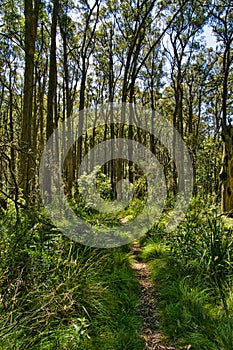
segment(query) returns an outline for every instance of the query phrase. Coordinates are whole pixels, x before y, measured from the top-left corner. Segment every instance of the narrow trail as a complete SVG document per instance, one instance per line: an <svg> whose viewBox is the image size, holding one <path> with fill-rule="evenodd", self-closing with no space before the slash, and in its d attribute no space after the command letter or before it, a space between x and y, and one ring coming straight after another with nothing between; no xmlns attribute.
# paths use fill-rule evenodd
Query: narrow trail
<svg viewBox="0 0 233 350"><path fill-rule="evenodd" d="M131 267L136 271L140 285L141 289L140 308L140 314L143 321L143 325L141 331L146 345L144 350L175 350L175 348L166 346L162 344L162 335L159 330L159 326L158 315L159 310L156 308L155 291L153 285L151 281L151 275L147 265L138 261L138 257L141 251L139 244L136 241L133 245L133 253L135 261Z"/></svg>

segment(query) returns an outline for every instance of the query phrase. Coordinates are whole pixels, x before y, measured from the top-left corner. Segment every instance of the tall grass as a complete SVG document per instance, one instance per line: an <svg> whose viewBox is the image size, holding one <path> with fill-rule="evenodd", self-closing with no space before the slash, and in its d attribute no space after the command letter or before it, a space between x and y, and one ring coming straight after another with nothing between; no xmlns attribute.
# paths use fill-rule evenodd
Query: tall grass
<svg viewBox="0 0 233 350"><path fill-rule="evenodd" d="M232 243L233 233L231 228L227 227L217 215L215 210L210 211L201 203L195 201L190 208L185 220L176 231L170 234L157 235L158 228L150 233L150 239L145 242L141 257L150 264L154 282L159 294L159 305L161 309L161 326L164 333L171 339L178 349L190 348L194 349L229 350L233 348L232 344L233 306L232 289L233 269L233 248Z"/></svg>
<svg viewBox="0 0 233 350"><path fill-rule="evenodd" d="M139 294L139 288L134 275L130 267L129 254L126 249L113 249L109 250L88 248L72 242L54 229L44 215L24 212L21 213L20 222L14 223L14 212L10 213L1 220L0 265L0 349L5 350L36 349L107 349L142 349L143 343L137 332L139 325L139 319L136 312Z"/></svg>

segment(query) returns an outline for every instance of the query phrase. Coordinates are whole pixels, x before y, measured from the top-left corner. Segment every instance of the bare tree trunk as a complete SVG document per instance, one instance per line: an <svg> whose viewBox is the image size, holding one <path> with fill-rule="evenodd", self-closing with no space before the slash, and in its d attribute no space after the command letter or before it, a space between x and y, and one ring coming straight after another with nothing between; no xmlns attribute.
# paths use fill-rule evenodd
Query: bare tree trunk
<svg viewBox="0 0 233 350"><path fill-rule="evenodd" d="M68 54L67 29L68 28L62 23L60 23L60 28L61 34L63 41L63 66L64 72L63 97L64 115L68 119L71 115L73 106L72 102L71 89L69 81L70 75L69 77ZM73 181L75 177L75 146L76 145L72 146L67 155L65 164L66 172L66 193L70 199L72 197L72 191ZM69 128L70 128L69 132L73 134L73 126L70 120L69 123Z"/></svg>
<svg viewBox="0 0 233 350"><path fill-rule="evenodd" d="M232 217L233 215L233 126L229 125L222 136L223 138L223 155L222 168L220 176L222 183L222 213L230 213Z"/></svg>
<svg viewBox="0 0 233 350"><path fill-rule="evenodd" d="M83 148L83 141L84 139L82 135L84 122L83 118L84 118L85 99L86 87L86 83L89 64L90 58L93 52L94 48L94 36L96 32L96 27L99 20L99 14L100 4L99 0L95 0L92 6L93 7L89 7L89 11L85 17L85 27L83 33L84 34L82 42L81 51L81 79L79 99L79 116L78 129L79 135L81 135L77 141L77 153L76 158L77 160L76 167L79 168L82 160ZM90 28L91 21L95 14L93 27ZM93 12L96 10L96 13Z"/></svg>
<svg viewBox="0 0 233 350"><path fill-rule="evenodd" d="M59 4L59 0L53 0L53 11L51 31L51 40L50 53L49 74L49 78L48 99L47 112L46 135L47 140L53 132L55 124L56 117L57 111L57 98L56 94L57 90L57 73L56 50L56 40L57 26L58 12Z"/></svg>
<svg viewBox="0 0 233 350"><path fill-rule="evenodd" d="M223 76L222 99L222 129L223 151L223 159L221 172L220 176L222 183L222 213L230 213L233 217L233 125L231 121L227 121L227 114L228 92L229 76L230 68L233 58L231 54L231 42L228 42L226 45L223 57Z"/></svg>
<svg viewBox="0 0 233 350"><path fill-rule="evenodd" d="M47 109L46 132L47 141L52 134L57 122L57 73L56 50L56 41L57 25L59 6L59 0L53 0L53 10L51 30L51 42L50 51L49 74L48 100ZM49 199L51 195L51 180L50 176L46 176L46 185L45 192L46 190Z"/></svg>
<svg viewBox="0 0 233 350"><path fill-rule="evenodd" d="M222 133L223 149L222 168L220 173L221 185L221 193L222 201L221 205L222 213L230 213L233 217L233 126L228 105L229 103L229 89L230 81L229 77L233 61L232 48L233 38L232 25L232 6L231 2L226 2L225 6L219 11L220 6L213 6L211 13L213 17L212 25L218 40L221 42L224 49L222 59L222 75L223 79L222 84L222 121L221 119Z"/></svg>
<svg viewBox="0 0 233 350"><path fill-rule="evenodd" d="M229 52L225 51L223 61L224 61L223 65L224 79L223 83L222 100L222 132L223 148L222 167L220 175L222 190L222 203L221 207L222 213L230 213L233 215L233 124L227 124L227 110L228 88L228 79L230 63L229 60L230 50Z"/></svg>
<svg viewBox="0 0 233 350"><path fill-rule="evenodd" d="M35 165L32 155L33 155L32 128L34 115L33 114L33 96L34 74L34 66L35 44L37 31L38 17L41 2L38 0L34 0L34 7L32 0L25 0L24 3L25 25L25 60L24 83L23 113L22 119L21 140L20 144L21 148L20 159L20 187L22 188L24 195L27 199L33 190L32 185L32 180L35 176Z"/></svg>

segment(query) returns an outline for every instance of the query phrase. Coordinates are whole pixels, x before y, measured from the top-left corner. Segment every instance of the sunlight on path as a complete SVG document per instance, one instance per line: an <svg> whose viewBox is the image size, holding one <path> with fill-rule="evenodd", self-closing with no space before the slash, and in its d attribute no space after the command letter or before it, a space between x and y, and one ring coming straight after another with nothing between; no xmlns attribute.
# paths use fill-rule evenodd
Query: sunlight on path
<svg viewBox="0 0 233 350"><path fill-rule="evenodd" d="M156 308L155 293L153 285L150 279L151 278L149 269L146 264L137 261L138 256L140 253L141 249L138 243L134 241L133 248L134 258L135 260L132 265L132 267L136 272L138 276L139 283L141 287L141 291L140 314L143 320L143 325L141 331L146 345L145 350L175 350L175 347L168 347L162 344L162 336L159 330L159 325L158 316L159 310Z"/></svg>

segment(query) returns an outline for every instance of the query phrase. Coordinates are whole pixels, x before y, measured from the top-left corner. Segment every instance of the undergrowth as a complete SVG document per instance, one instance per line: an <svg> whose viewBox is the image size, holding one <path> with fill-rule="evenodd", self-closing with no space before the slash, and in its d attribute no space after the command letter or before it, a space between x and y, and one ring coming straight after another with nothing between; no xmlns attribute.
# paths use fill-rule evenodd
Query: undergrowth
<svg viewBox="0 0 233 350"><path fill-rule="evenodd" d="M211 209L199 201L194 201L190 207L185 220L176 231L169 234L164 232L163 217L150 233L149 238L142 240L143 248L141 256L143 260L148 262L152 271L152 275L159 297L156 301L160 305L161 330L175 345L177 349L233 350L233 288L232 284L233 276L233 250L232 239L233 235L232 228L226 226L214 208Z"/></svg>
<svg viewBox="0 0 233 350"><path fill-rule="evenodd" d="M85 247L71 241L57 231L43 215L22 211L19 222L14 222L15 213L11 210L1 221L0 230L1 237L0 250L0 349L7 350L33 349L38 350L57 349L70 350L74 349L87 350L91 349L120 350L141 350L143 346L142 340L137 333L139 326L139 318L136 312L139 298L139 287L129 263L130 254L127 247L106 250Z"/></svg>

